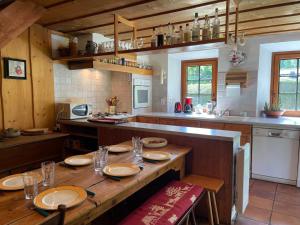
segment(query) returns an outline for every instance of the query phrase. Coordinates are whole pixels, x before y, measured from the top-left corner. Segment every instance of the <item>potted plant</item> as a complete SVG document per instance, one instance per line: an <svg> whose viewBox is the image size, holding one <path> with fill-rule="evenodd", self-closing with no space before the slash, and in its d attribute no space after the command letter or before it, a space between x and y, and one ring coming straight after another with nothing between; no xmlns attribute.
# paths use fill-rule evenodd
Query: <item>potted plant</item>
<svg viewBox="0 0 300 225"><path fill-rule="evenodd" d="M119 101L118 97L116 96L106 99L107 105L108 103L108 113L111 114L116 114L116 107Z"/></svg>
<svg viewBox="0 0 300 225"><path fill-rule="evenodd" d="M264 108L264 112L267 117L277 118L283 115L284 112L285 111L280 109L280 104L276 103L272 103L268 104L266 101Z"/></svg>

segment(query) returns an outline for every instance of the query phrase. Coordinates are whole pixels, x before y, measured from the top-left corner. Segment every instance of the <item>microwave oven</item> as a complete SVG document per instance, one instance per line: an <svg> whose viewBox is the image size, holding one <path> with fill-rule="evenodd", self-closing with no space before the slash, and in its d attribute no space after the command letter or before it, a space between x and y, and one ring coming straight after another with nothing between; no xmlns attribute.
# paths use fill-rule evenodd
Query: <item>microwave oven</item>
<svg viewBox="0 0 300 225"><path fill-rule="evenodd" d="M56 106L56 114L58 119L70 119L68 120L75 119L79 119L86 118L90 115L92 114L92 109L91 105L83 103L75 103L69 102L71 103L57 103Z"/></svg>

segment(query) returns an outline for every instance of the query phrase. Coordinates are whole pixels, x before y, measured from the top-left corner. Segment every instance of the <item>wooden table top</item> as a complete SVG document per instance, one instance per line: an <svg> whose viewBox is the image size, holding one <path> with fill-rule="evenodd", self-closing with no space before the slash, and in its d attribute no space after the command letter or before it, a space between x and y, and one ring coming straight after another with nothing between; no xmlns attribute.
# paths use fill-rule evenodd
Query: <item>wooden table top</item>
<svg viewBox="0 0 300 225"><path fill-rule="evenodd" d="M63 167L57 164L55 172L55 186L66 185L75 185L91 191L97 195L90 197L80 205L74 208L68 209L66 213L65 224L81 224L83 221L88 222L96 218L152 181L166 172L172 169L179 170L185 159L185 155L192 149L188 147L169 145L158 150L163 151L170 152L172 156L170 160L157 163L144 162L144 169L138 174L132 177L123 178L119 182L95 173L92 165L81 167L76 167L76 170ZM32 209L32 200L24 200L24 193L22 189L21 191L0 191L0 224L37 224L47 219ZM132 162L132 153L123 153L121 154L109 154L109 163L120 162ZM43 191L43 187L39 186L39 192ZM132 142L125 142L124 144L129 144ZM143 149L146 151L149 149ZM36 171L40 172L40 169Z"/></svg>

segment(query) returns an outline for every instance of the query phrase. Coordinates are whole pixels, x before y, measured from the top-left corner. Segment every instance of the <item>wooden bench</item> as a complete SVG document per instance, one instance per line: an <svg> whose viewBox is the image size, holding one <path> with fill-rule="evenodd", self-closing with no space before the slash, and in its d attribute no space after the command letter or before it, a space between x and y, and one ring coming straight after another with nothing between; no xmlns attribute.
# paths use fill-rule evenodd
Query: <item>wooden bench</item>
<svg viewBox="0 0 300 225"><path fill-rule="evenodd" d="M206 191L203 188L196 185L189 184L178 181L172 181L135 210L118 225L143 225L147 224L156 225L166 225L183 224L184 221L189 225L189 221L190 213L192 216L192 221L194 225L196 224L194 213L194 206L196 206Z"/></svg>
<svg viewBox="0 0 300 225"><path fill-rule="evenodd" d="M224 181L222 180L208 177L195 175L190 175L183 178L183 182L185 182L191 184L200 186L207 190L208 206L210 225L214 225L214 221L213 210L215 215L216 224L220 224L219 219L218 211L215 194L219 192L219 190L223 187L224 183Z"/></svg>

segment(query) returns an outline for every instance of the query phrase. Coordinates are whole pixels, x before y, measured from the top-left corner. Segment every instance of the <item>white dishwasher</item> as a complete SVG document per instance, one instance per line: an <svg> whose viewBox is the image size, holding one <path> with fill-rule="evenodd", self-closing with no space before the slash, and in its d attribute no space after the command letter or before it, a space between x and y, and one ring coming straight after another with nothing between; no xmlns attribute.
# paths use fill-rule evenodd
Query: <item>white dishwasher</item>
<svg viewBox="0 0 300 225"><path fill-rule="evenodd" d="M295 185L297 184L298 166L299 154L299 138L300 132L295 130L289 130L266 128L254 127L253 130L252 163L252 177L258 179L277 182Z"/></svg>

